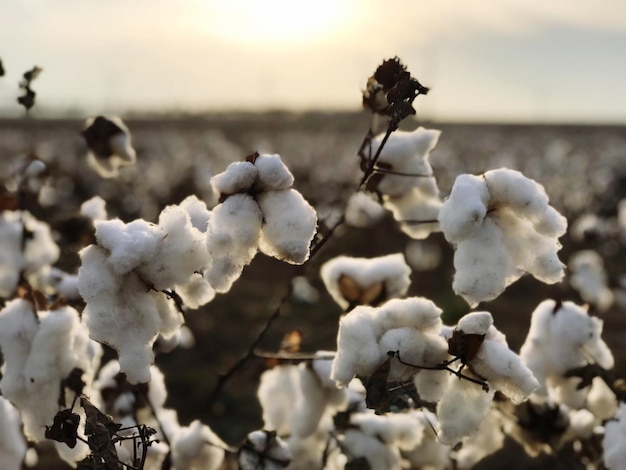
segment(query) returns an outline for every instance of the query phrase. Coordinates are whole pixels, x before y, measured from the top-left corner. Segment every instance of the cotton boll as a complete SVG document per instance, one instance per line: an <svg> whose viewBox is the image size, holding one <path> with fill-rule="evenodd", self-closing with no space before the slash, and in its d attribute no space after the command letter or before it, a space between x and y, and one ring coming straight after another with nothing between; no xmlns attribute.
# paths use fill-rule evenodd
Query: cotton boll
<svg viewBox="0 0 626 470"><path fill-rule="evenodd" d="M26 266L21 247L23 228L19 212L5 211L0 214L0 297L5 298L11 297L18 283L21 270Z"/></svg>
<svg viewBox="0 0 626 470"><path fill-rule="evenodd" d="M439 215L439 222L447 240L452 243L457 243L472 235L475 230L481 225L486 216L490 196L484 177L463 174L457 177L450 195L441 208Z"/></svg>
<svg viewBox="0 0 626 470"><path fill-rule="evenodd" d="M98 172L100 176L107 178L116 177L119 173L119 168L123 166L134 164L136 160L136 154L131 142L131 138L129 130L119 117L114 117L106 118L102 116L87 119L82 134L86 141L89 151L87 157L88 163Z"/></svg>
<svg viewBox="0 0 626 470"><path fill-rule="evenodd" d="M356 285L362 293L373 286L380 283L384 283L384 297L378 301L379 303L390 298L401 297L406 293L410 284L410 270L401 253L373 258L357 258L342 256L334 258L322 265L320 272L323 281L328 291L336 302L345 310L350 304L352 299L346 299L346 294L340 285L340 281L343 276L348 276Z"/></svg>
<svg viewBox="0 0 626 470"><path fill-rule="evenodd" d="M468 334L485 335L492 326L493 324L493 316L488 312L472 312L462 317L459 321L456 329Z"/></svg>
<svg viewBox="0 0 626 470"><path fill-rule="evenodd" d="M494 453L501 449L504 444L505 436L502 430L501 415L496 411L492 410L487 415L480 425L477 432L463 439L463 444L456 454L456 462L459 470L470 469L485 457Z"/></svg>
<svg viewBox="0 0 626 470"><path fill-rule="evenodd" d="M570 283L572 287L578 291L584 301L594 304L601 311L605 311L610 308L614 301L614 295L610 288L607 287L607 275L604 269L604 264L601 257L594 250L585 250L576 253L570 258L569 265L571 273Z"/></svg>
<svg viewBox="0 0 626 470"><path fill-rule="evenodd" d="M592 382L592 385L586 397L586 406L593 414L598 421L602 422L613 417L617 411L619 406L619 403L613 392L601 378L595 377Z"/></svg>
<svg viewBox="0 0 626 470"><path fill-rule="evenodd" d="M429 240L410 240L405 247L405 257L408 264L412 269L412 270L421 272L433 270L441 264L442 254L440 246L436 243Z"/></svg>
<svg viewBox="0 0 626 470"><path fill-rule="evenodd" d="M208 222L211 216L211 212L209 211L205 202L199 199L194 195L186 197L180 204L179 207L185 211L189 216L192 226L199 231L203 233L207 232Z"/></svg>
<svg viewBox="0 0 626 470"><path fill-rule="evenodd" d="M383 207L365 192L355 192L348 200L345 212L345 219L347 225L359 228L363 228L371 226L380 221L385 216L385 211Z"/></svg>
<svg viewBox="0 0 626 470"><path fill-rule="evenodd" d="M228 198L214 209L207 229L207 248L212 260L205 274L206 278L216 291L221 293L229 290L233 283L240 275L246 265L250 263L257 252L263 216L257 204L249 195L238 194Z"/></svg>
<svg viewBox="0 0 626 470"><path fill-rule="evenodd" d="M95 196L90 199L82 203L80 207L80 215L87 218L91 219L92 221L105 220L109 217L106 210L106 201L99 196Z"/></svg>
<svg viewBox="0 0 626 470"><path fill-rule="evenodd" d="M492 387L500 391L516 404L520 403L538 388L539 384L530 370L524 365L519 357L504 344L490 340L485 340L472 360L471 365L474 372L485 378Z"/></svg>
<svg viewBox="0 0 626 470"><path fill-rule="evenodd" d="M5 398L0 395L0 460L6 468L21 468L22 462L24 461L27 448L26 442L21 431L21 420L18 410Z"/></svg>
<svg viewBox="0 0 626 470"><path fill-rule="evenodd" d="M96 223L96 238L99 245L110 252L106 262L116 274L121 275L129 272L152 258L156 252L164 236L157 226L140 219L125 225L119 218L108 221L100 221Z"/></svg>
<svg viewBox="0 0 626 470"><path fill-rule="evenodd" d="M602 444L604 450L603 455L603 462L606 467L611 470L618 470L623 468L623 465L626 460L626 446L623 445L626 434L626 404L621 403L614 420L610 421L605 424L605 431Z"/></svg>
<svg viewBox="0 0 626 470"><path fill-rule="evenodd" d="M442 370L418 370L413 380L419 397L424 401L434 403L439 401L445 391L448 381L449 372Z"/></svg>
<svg viewBox="0 0 626 470"><path fill-rule="evenodd" d="M426 468L434 470L444 470L450 468L450 455L451 447L438 443L436 433L432 428L436 427L437 418L433 413L424 410L415 413L420 418L424 430L422 440L420 444L411 450L403 452L403 457L408 461L412 468Z"/></svg>
<svg viewBox="0 0 626 470"><path fill-rule="evenodd" d="M310 365L302 364L299 368L299 372L301 392L300 391L292 417L291 424L292 432L302 438L306 438L315 432L326 409L327 403L327 394L319 378Z"/></svg>
<svg viewBox="0 0 626 470"><path fill-rule="evenodd" d="M414 188L397 197L389 197L385 198L384 206L392 212L395 220L401 223L401 230L414 239L423 239L428 237L431 233L440 231L438 219L440 207L443 205L439 199L431 197L425 197L418 188Z"/></svg>
<svg viewBox="0 0 626 470"><path fill-rule="evenodd" d="M241 162L235 162L230 164L225 171L216 175L211 178L211 183L215 189L222 195L231 195L237 193L243 193L249 191L258 176L258 169L250 162L245 161Z"/></svg>
<svg viewBox="0 0 626 470"><path fill-rule="evenodd" d="M408 413L398 413L383 415L377 415L373 413L355 413L351 415L350 420L351 424L358 427L361 431L370 436L377 437L387 444L402 450L408 450L412 449L420 444L422 440L424 431L424 424L419 414L410 412Z"/></svg>
<svg viewBox="0 0 626 470"><path fill-rule="evenodd" d="M184 305L192 309L195 309L208 303L215 297L215 291L206 279L199 273L194 273L187 283L176 287L176 292L180 297Z"/></svg>
<svg viewBox="0 0 626 470"><path fill-rule="evenodd" d="M298 191L290 190L273 191L262 193L256 198L263 215L264 222L261 232L259 247L261 251L268 255L293 264L302 264L309 258L309 248L317 227L317 217L315 211L302 196Z"/></svg>
<svg viewBox="0 0 626 470"><path fill-rule="evenodd" d="M341 318L339 326L337 353L333 362L331 376L338 384L344 386L348 384L356 374L368 375L382 362L380 352L377 345L376 326L373 319L376 314L376 310L370 307L363 306L357 307L348 314Z"/></svg>
<svg viewBox="0 0 626 470"><path fill-rule="evenodd" d="M453 445L461 441L463 437L473 434L477 431L482 421L489 411L494 394L494 389L486 393L478 384L450 375L448 379L448 385L444 394L437 406L437 415L439 419L439 428L438 439L440 443L447 445Z"/></svg>
<svg viewBox="0 0 626 470"><path fill-rule="evenodd" d="M208 426L204 425L199 421L195 420L187 427L183 427L179 428L171 440L171 455L173 468L177 470L216 470L221 467L224 457L224 449L226 446L223 442Z"/></svg>
<svg viewBox="0 0 626 470"><path fill-rule="evenodd" d="M96 296L91 301L87 300L87 305L83 313L92 338L105 343L118 350L122 371L126 373L130 383L147 382L150 378L149 366L154 360L152 346L161 328L161 320L158 309L156 295L163 294L148 291L144 283L134 273L130 273L124 277L123 282L113 296L102 295ZM79 278L82 273L79 269Z"/></svg>
<svg viewBox="0 0 626 470"><path fill-rule="evenodd" d="M294 178L290 171L284 164L278 154L269 155L263 154L255 158L254 165L258 172L257 180L255 183L255 189L263 192L268 191L289 189L293 184Z"/></svg>
<svg viewBox="0 0 626 470"><path fill-rule="evenodd" d="M455 274L453 282L453 290L461 295L471 306L475 306L480 302L494 299L511 283L518 279L522 273L512 262L508 252L502 243L501 233L495 224L488 219L457 247L454 258Z"/></svg>
<svg viewBox="0 0 626 470"><path fill-rule="evenodd" d="M300 382L300 378L297 366L291 365L281 365L265 371L261 376L257 395L263 410L264 429L276 431L278 435L287 435L292 432L291 425L291 417L297 400L301 393Z"/></svg>
<svg viewBox="0 0 626 470"><path fill-rule="evenodd" d="M178 206L167 206L160 215L158 227L162 235L162 240L158 245L154 255L139 266L138 271L144 279L152 283L153 287L158 290L164 290L176 285L186 284L194 273L202 270L209 262L210 258L205 246L206 240L204 234L193 227L186 211Z"/></svg>
<svg viewBox="0 0 626 470"><path fill-rule="evenodd" d="M383 358L389 352L400 351L403 362L411 364L422 365L425 346L420 332L415 329L405 327L387 330L382 336L379 341L379 349ZM402 364L397 361L392 361L389 376L389 380L394 381L403 381L411 377L416 373L416 369Z"/></svg>
<svg viewBox="0 0 626 470"><path fill-rule="evenodd" d="M410 327L419 329L424 333L433 333L438 335L442 324L440 316L442 312L433 302L425 298L419 297L413 297L405 299L392 299L379 308L379 317L378 321L382 331L393 328Z"/></svg>
<svg viewBox="0 0 626 470"><path fill-rule="evenodd" d="M400 470L401 466L399 451L385 444L375 437L370 436L358 430L348 429L344 434L342 445L349 457L356 458L365 457L371 469L377 469Z"/></svg>
<svg viewBox="0 0 626 470"><path fill-rule="evenodd" d="M377 187L381 193L391 195L399 195L413 187L426 176L432 175L432 168L429 162L429 153L436 145L440 134L439 130L428 130L421 127L411 132L397 131L391 134L381 152L378 162L390 167L394 171L408 174L419 175L414 177L389 174L385 174ZM383 135L379 135L372 140L372 152L376 153L382 142Z"/></svg>

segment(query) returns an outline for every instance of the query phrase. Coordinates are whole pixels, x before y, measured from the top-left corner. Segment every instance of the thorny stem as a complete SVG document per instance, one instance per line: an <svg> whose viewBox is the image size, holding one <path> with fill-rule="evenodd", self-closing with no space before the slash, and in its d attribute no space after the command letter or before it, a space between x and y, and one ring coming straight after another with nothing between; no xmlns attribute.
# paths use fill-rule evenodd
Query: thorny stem
<svg viewBox="0 0 626 470"><path fill-rule="evenodd" d="M489 386L486 381L474 378L466 375L461 372L464 364L457 371L449 366L461 358L457 357L449 361L446 361L439 365L435 366L425 366L417 365L406 362L401 359L399 351L389 351L389 355L396 358L403 365L419 369L430 370L446 370L455 375L460 379L464 379L481 386L485 392L489 392Z"/></svg>

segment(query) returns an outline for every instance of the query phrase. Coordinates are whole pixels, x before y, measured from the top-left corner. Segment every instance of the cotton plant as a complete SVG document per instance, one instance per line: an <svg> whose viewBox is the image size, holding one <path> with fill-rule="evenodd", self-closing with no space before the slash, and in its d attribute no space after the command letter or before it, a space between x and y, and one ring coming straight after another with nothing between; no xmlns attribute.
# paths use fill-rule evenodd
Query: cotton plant
<svg viewBox="0 0 626 470"><path fill-rule="evenodd" d="M528 272L540 281L551 284L558 282L564 277L563 265L556 254L561 246L557 239L566 232L567 220L550 205L544 187L516 171L503 168L489 171L480 176L464 174L457 177L450 194L444 203L439 214L439 221L446 239L455 246L454 265L456 270L452 288L472 306L484 301L492 300L502 293L506 287Z"/></svg>
<svg viewBox="0 0 626 470"><path fill-rule="evenodd" d="M61 409L60 403L71 403L75 396L65 389L73 385L64 382L77 371L80 378L86 385L83 391L88 392L101 356L101 346L89 339L87 330L81 320L77 311L70 307L60 307L47 311L37 311L29 300L15 299L6 304L0 313L0 348L4 357L3 374L0 384L0 390L3 396L14 404L20 411L26 437L34 441L44 440L47 426L52 426L55 416Z"/></svg>
<svg viewBox="0 0 626 470"><path fill-rule="evenodd" d="M442 326L440 309L428 299L416 297L404 299L391 299L380 307L358 306L340 319L337 343L337 353L332 363L331 377L341 386L346 386L356 376L368 378L389 358L388 352L401 351L403 360L408 363L429 367L437 366L444 362L448 356L446 340L440 335ZM388 379L397 381L413 377L418 372L415 368L404 365L397 361L391 361Z"/></svg>
<svg viewBox="0 0 626 470"><path fill-rule="evenodd" d="M467 373L466 380L461 380L453 375L449 375L447 385L437 405L437 414L439 421L439 439L441 443L452 445L478 430L479 426L490 410L495 391L500 391L516 405L527 399L540 385L531 370L523 364L519 356L509 349L505 336L494 327L492 315L488 312L473 312L461 318L448 339L450 352L461 360L463 367L457 373Z"/></svg>
<svg viewBox="0 0 626 470"><path fill-rule="evenodd" d="M126 224L118 219L96 222L96 243L82 250L78 281L79 291L86 303L84 314L92 338L109 345L118 351L121 368L131 383L150 381L150 365L154 360L152 345L159 334L167 338L175 335L183 322L173 292L187 305L194 307L208 303L214 296L214 289L200 273L211 262L206 247L206 233L193 226L204 227L209 214L199 214L197 201L192 200L177 206L168 206L160 214L158 224L152 224L140 219Z"/></svg>
<svg viewBox="0 0 626 470"><path fill-rule="evenodd" d="M136 162L136 152L132 145L130 132L124 122L117 116L110 117L99 116L86 119L84 128L81 133L88 147L87 160L91 167L97 171L99 175L105 178L113 178L118 176L121 167L132 165Z"/></svg>
<svg viewBox="0 0 626 470"><path fill-rule="evenodd" d="M606 370L613 368L614 360L612 353L601 337L603 322L600 318L590 316L584 308L568 301L561 303L550 299L539 304L533 312L529 332L519 354L523 362L532 370L540 385L535 394L538 398L549 399L577 409L581 407L589 390L587 387L579 388L580 378L568 377L567 373L577 368L595 364Z"/></svg>
<svg viewBox="0 0 626 470"><path fill-rule="evenodd" d="M410 269L401 253L372 258L360 258L341 256L332 259L323 264L319 273L328 291L333 298L344 310L348 310L357 305L366 305L377 306L392 298L403 297L408 290L410 283Z"/></svg>
<svg viewBox="0 0 626 470"><path fill-rule="evenodd" d="M244 267L250 263L258 251L291 264L302 264L308 259L310 245L316 231L317 219L315 211L297 190L292 188L294 177L278 155L256 154L247 157L245 161L232 163L225 171L213 177L211 181L222 201L213 209L208 228L207 247L212 261L204 273L217 292L226 292L240 275Z"/></svg>
<svg viewBox="0 0 626 470"><path fill-rule="evenodd" d="M279 436L287 438L287 444L292 456L290 468L307 468L308 463L317 466L321 465L321 457L330 437L330 432L334 430L333 417L348 406L349 392L344 388L338 388L330 376L332 354L320 350L313 359L302 362L298 365L282 364L266 371L262 375L257 394L263 410L264 430L275 432Z"/></svg>
<svg viewBox="0 0 626 470"><path fill-rule="evenodd" d="M571 286L579 292L582 300L596 306L599 311L603 312L609 309L614 302L614 295L611 289L607 285L607 276L602 259L597 252L590 250L585 250L574 253L571 257L568 266L571 273L569 281Z"/></svg>
<svg viewBox="0 0 626 470"><path fill-rule="evenodd" d="M27 211L1 211L0 216L0 298L10 298L14 293L21 276L25 277L35 284L42 269L48 268L59 259L60 249L54 240L49 226L44 222L39 221Z"/></svg>
<svg viewBox="0 0 626 470"><path fill-rule="evenodd" d="M429 159L430 153L438 142L440 131L419 127L412 131L396 131L388 137L381 151L374 173L367 183L367 189L381 195L384 207L391 211L394 217L400 224L402 230L412 238L422 239L439 229L437 218L441 204L437 183ZM376 153L380 147L385 136L381 134L372 139L371 152Z"/></svg>

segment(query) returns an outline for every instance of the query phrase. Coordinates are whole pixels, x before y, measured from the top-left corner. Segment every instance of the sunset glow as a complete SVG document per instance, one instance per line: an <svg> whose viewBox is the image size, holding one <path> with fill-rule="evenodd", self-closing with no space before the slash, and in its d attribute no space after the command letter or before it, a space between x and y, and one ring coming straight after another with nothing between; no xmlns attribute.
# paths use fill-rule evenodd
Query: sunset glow
<svg viewBox="0 0 626 470"><path fill-rule="evenodd" d="M228 2L214 1L199 1L199 8L206 16L198 19L210 34L226 39L253 44L266 45L271 44L275 45L311 42L332 38L349 24L355 10L352 0L317 0L313 2L304 2L289 0L233 0Z"/></svg>

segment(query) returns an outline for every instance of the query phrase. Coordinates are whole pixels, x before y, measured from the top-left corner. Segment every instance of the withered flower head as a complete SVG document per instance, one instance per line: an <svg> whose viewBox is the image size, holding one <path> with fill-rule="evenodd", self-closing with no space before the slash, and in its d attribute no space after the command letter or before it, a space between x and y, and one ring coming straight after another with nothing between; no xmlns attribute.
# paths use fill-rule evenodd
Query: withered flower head
<svg viewBox="0 0 626 470"><path fill-rule="evenodd" d="M366 88L363 93L363 106L378 114L389 116L389 125L393 131L397 128L399 122L410 115L415 113L412 103L419 94L426 94L430 90L421 84L418 80L412 77L398 57L394 57L383 62L369 79Z"/></svg>
<svg viewBox="0 0 626 470"><path fill-rule="evenodd" d="M31 82L39 76L43 69L37 66L35 66L30 70L23 74L23 80L19 82L19 87L24 91L24 95L17 98L18 103L24 107L28 111L34 106L36 93L31 89ZM1 70L0 76L3 75L4 70ZM2 69L1 64L0 65L0 69Z"/></svg>

